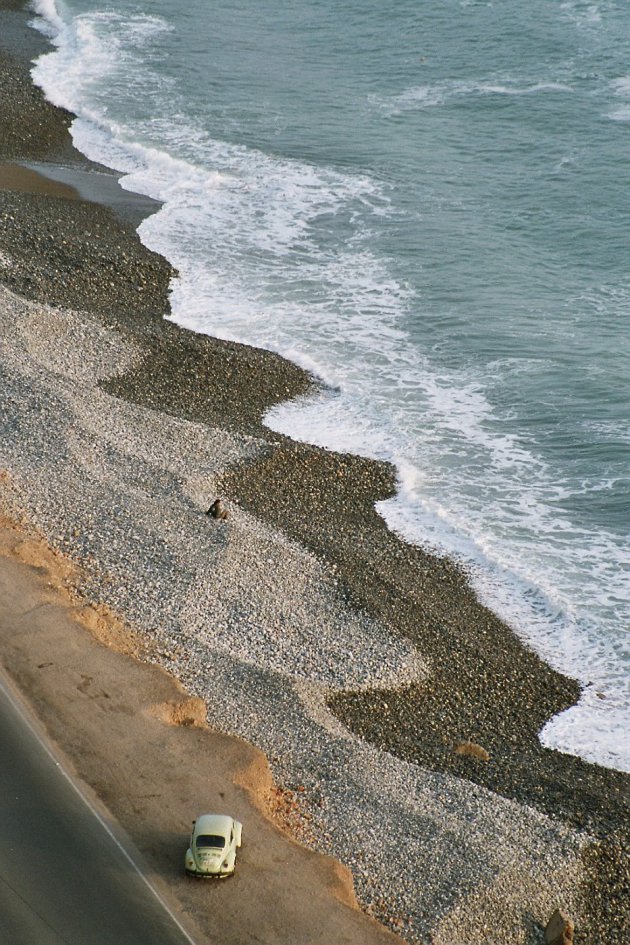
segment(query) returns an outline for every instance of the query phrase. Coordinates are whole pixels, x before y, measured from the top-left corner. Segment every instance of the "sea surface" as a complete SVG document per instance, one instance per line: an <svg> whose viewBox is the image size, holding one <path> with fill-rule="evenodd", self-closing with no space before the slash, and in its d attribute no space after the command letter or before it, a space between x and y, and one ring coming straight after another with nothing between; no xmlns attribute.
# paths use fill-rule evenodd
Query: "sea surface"
<svg viewBox="0 0 630 945"><path fill-rule="evenodd" d="M554 666L582 681L580 705L552 719L539 735L545 745L630 772L630 488L630 4L625 0L344 0L185 0L35 0L33 22L54 44L33 69L49 100L74 112L73 140L86 155L124 173L123 186L163 200L163 208L139 228L144 243L168 257L181 273L172 286L172 318L189 329L278 351L321 377L331 388L325 396L276 408L267 415L268 426L320 445L393 461L399 472L399 494L378 508L391 527L409 540L460 559L482 598Z"/></svg>

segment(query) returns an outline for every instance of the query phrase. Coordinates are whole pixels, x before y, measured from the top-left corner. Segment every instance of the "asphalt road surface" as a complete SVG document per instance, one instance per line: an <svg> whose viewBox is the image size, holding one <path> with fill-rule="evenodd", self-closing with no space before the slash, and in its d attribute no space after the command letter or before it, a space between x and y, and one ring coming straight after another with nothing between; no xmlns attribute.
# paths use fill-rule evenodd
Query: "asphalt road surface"
<svg viewBox="0 0 630 945"><path fill-rule="evenodd" d="M12 699L0 677L0 944L5 945L191 945L191 941L143 878L137 867L97 814L88 805Z"/></svg>

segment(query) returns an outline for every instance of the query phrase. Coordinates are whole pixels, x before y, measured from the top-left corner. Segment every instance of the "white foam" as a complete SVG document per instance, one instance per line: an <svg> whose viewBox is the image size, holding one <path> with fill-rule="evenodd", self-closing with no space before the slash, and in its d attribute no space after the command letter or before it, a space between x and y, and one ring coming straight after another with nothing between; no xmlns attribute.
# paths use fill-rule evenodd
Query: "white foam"
<svg viewBox="0 0 630 945"><path fill-rule="evenodd" d="M475 82L454 80L426 85L412 87L390 98L374 95L369 96L369 101L386 114L397 115L405 111L443 106L457 100L473 97L496 96L529 96L544 93L572 93L572 88L565 83L554 81L542 81L528 82L510 77L498 77L497 81L480 80Z"/></svg>
<svg viewBox="0 0 630 945"><path fill-rule="evenodd" d="M612 81L610 87L616 97L624 99L630 99L630 76L624 76ZM630 121L630 103L618 106L605 114L610 120L623 122Z"/></svg>
<svg viewBox="0 0 630 945"><path fill-rule="evenodd" d="M606 686L599 690L596 683L584 688L578 705L556 716L545 725L539 737L543 746L566 752L569 745L571 754L576 754L585 760L625 772L630 770L627 757L628 741L627 684L616 689Z"/></svg>
<svg viewBox="0 0 630 945"><path fill-rule="evenodd" d="M611 83L611 87L616 94L625 97L630 98L630 76L624 76L612 81Z"/></svg>
<svg viewBox="0 0 630 945"><path fill-rule="evenodd" d="M36 19L32 21L32 25L49 37L53 37L62 31L65 26L64 22L58 11L57 3L53 0L32 0L31 5L32 10L36 15Z"/></svg>
<svg viewBox="0 0 630 945"><path fill-rule="evenodd" d="M611 111L607 113L607 117L612 120L622 122L630 121L630 105L625 105Z"/></svg>
<svg viewBox="0 0 630 945"><path fill-rule="evenodd" d="M143 49L171 27L163 18L148 15L126 16L113 12L96 12L63 19L54 0L37 0L35 10L38 15L32 25L48 35L56 49L38 59L32 71L34 81L43 88L51 103L71 111L81 119L93 121L98 125L105 123L109 99L107 84L134 87L134 69L141 71L143 80L140 94L148 95L150 91L147 84L152 75L141 66Z"/></svg>
<svg viewBox="0 0 630 945"><path fill-rule="evenodd" d="M560 5L561 10L565 13L572 22L579 27L598 27L602 22L602 15L601 4L597 3L584 3L583 0L569 0Z"/></svg>

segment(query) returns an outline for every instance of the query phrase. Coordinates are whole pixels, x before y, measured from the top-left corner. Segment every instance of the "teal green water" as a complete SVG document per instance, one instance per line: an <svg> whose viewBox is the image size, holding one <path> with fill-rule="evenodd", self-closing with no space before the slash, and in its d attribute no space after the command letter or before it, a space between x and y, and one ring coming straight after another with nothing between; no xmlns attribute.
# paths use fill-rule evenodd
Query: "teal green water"
<svg viewBox="0 0 630 945"><path fill-rule="evenodd" d="M190 328L279 350L330 382L333 393L315 404L290 405L271 414L268 423L315 443L393 460L400 470L400 495L380 511L407 538L461 556L481 595L551 662L608 695L601 701L585 693L581 707L554 720L541 735L547 743L617 767L630 766L630 749L622 743L628 710L629 525L630 275L627 237L630 206L630 7L620 0L585 2L443 0L318 2L112 2L104 9L92 0L40 0L57 52L39 62L35 75L51 99L75 111L74 139L89 155L128 173L125 185L163 199L164 209L141 226L142 239L169 257L182 273L172 292L174 318Z"/></svg>

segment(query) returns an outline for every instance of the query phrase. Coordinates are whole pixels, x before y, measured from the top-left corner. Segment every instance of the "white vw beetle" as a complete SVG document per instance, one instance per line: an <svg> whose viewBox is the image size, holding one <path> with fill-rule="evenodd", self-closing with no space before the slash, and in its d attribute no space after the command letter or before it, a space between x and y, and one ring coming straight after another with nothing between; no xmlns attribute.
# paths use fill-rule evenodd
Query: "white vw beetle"
<svg viewBox="0 0 630 945"><path fill-rule="evenodd" d="M193 823L190 845L185 857L185 870L188 875L200 877L214 877L223 878L233 874L235 867L236 849L241 846L242 824L228 815L202 814Z"/></svg>

